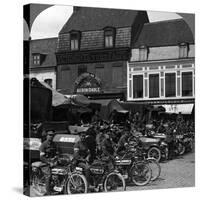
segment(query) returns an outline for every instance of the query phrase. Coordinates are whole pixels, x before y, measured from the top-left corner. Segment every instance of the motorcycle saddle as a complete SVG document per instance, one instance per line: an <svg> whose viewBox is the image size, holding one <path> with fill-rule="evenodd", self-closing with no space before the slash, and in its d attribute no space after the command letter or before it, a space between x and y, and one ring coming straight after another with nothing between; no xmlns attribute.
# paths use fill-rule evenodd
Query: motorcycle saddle
<svg viewBox="0 0 200 200"><path fill-rule="evenodd" d="M36 162L35 162L30 165L33 167L38 167L36 168L47 166L47 164L40 161Z"/></svg>

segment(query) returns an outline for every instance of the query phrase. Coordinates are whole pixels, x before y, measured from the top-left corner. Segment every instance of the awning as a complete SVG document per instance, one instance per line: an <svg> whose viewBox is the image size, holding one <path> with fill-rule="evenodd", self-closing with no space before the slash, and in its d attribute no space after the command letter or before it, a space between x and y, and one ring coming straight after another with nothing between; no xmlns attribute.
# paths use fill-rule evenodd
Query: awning
<svg viewBox="0 0 200 200"><path fill-rule="evenodd" d="M186 114L192 114L192 112L194 104L173 104L169 105L163 105L164 109L165 107L166 113L170 113L173 114L171 113L179 114L177 113Z"/></svg>

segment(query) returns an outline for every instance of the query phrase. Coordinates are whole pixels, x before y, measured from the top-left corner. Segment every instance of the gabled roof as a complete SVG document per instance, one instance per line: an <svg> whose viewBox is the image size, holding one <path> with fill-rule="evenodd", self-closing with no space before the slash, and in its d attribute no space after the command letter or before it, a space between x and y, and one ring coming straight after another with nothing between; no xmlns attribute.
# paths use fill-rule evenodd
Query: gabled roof
<svg viewBox="0 0 200 200"><path fill-rule="evenodd" d="M139 12L143 13L147 16L146 12L144 11L128 10L114 9L102 8L82 7L76 7L75 6L76 10L69 19L66 23L61 30L59 34L61 34L69 32L72 30L85 31L97 30L101 30L106 27L109 26L117 28L118 27L125 27L132 26L133 23L137 16Z"/></svg>
<svg viewBox="0 0 200 200"><path fill-rule="evenodd" d="M182 19L177 19L173 20L170 20L158 22L144 24L144 25L140 34L138 38L134 44L133 43L133 48L138 48L143 45L149 47L167 46L176 45L185 42L185 43L194 44L194 41L192 32L186 22Z"/></svg>
<svg viewBox="0 0 200 200"><path fill-rule="evenodd" d="M32 62L32 54L31 57L31 68L49 67L56 66L56 55L55 55L57 44L58 38L44 38L46 39L31 40L30 43L30 53L33 54L42 54L44 58L42 64L38 66L33 65Z"/></svg>

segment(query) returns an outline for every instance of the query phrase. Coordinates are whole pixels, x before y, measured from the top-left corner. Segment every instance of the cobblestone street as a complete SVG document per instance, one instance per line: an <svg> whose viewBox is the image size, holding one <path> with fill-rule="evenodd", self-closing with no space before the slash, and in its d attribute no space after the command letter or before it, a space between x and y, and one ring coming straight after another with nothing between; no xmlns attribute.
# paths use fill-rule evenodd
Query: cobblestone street
<svg viewBox="0 0 200 200"><path fill-rule="evenodd" d="M185 187L191 187L195 186L195 153L190 153L183 156L170 161L164 162L166 163L161 163L161 174L159 179L151 183L146 186L140 187L127 187L128 192L129 191L135 190L150 189L174 188Z"/></svg>

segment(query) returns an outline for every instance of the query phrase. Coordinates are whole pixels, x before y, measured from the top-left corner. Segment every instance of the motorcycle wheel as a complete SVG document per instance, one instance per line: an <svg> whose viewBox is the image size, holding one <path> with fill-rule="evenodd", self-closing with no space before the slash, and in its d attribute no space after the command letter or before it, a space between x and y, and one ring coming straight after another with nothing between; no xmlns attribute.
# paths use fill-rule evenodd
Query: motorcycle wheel
<svg viewBox="0 0 200 200"><path fill-rule="evenodd" d="M37 192L39 196L44 196L45 193L46 195L46 189L45 178L44 176L40 177L42 176L38 173L33 173L32 176L32 185L34 190L36 190L36 192Z"/></svg>
<svg viewBox="0 0 200 200"><path fill-rule="evenodd" d="M182 143L178 143L178 148L177 146L178 150L178 154L180 155L183 155L184 154L186 149L184 145Z"/></svg>
<svg viewBox="0 0 200 200"><path fill-rule="evenodd" d="M147 185L150 181L152 176L152 172L150 167L148 163L146 162L141 161L139 162L133 163L135 164L131 167L130 174L131 180L134 184L138 186L142 186Z"/></svg>
<svg viewBox="0 0 200 200"><path fill-rule="evenodd" d="M154 159L152 158L148 158L147 161L150 167L152 172L151 181L154 181L155 180L160 176L161 172L161 167L159 163Z"/></svg>
<svg viewBox="0 0 200 200"><path fill-rule="evenodd" d="M71 174L67 181L66 186L64 193L71 194L87 193L88 191L88 184L86 179L84 175L76 173L72 174Z"/></svg>
<svg viewBox="0 0 200 200"><path fill-rule="evenodd" d="M161 158L161 152L159 148L155 147L151 147L148 151L147 156L148 158L152 158L156 159L157 162L160 162Z"/></svg>
<svg viewBox="0 0 200 200"><path fill-rule="evenodd" d="M103 185L104 185L104 190L105 192L118 191L125 191L126 189L126 184L124 178L120 173L116 172L112 172L107 175Z"/></svg>

